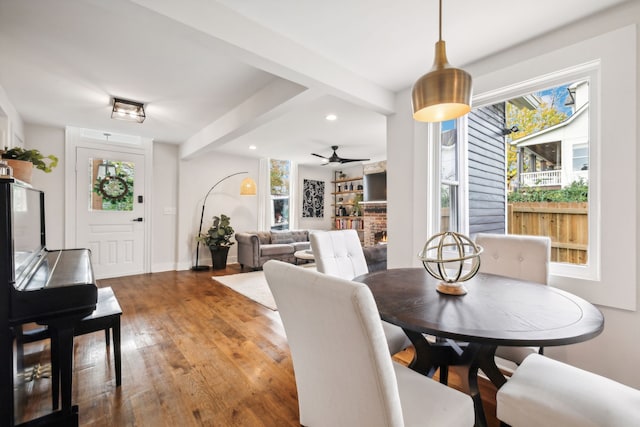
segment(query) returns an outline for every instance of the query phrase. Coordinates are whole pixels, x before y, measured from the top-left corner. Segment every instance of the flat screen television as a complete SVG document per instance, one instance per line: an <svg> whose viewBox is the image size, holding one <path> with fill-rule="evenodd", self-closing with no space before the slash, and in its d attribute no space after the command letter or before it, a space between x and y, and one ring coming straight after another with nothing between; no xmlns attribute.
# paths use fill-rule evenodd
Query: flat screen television
<svg viewBox="0 0 640 427"><path fill-rule="evenodd" d="M373 173L364 175L364 196L363 198L365 202L383 201L387 201L386 174L386 170L385 172Z"/></svg>

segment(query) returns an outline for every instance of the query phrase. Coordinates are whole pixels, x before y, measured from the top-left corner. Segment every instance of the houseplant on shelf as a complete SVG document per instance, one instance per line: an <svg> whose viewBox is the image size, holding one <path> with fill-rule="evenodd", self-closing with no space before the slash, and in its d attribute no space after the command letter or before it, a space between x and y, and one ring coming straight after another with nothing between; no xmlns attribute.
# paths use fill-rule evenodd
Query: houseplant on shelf
<svg viewBox="0 0 640 427"><path fill-rule="evenodd" d="M31 183L31 179L33 167L48 173L58 165L58 158L53 155L44 156L38 149L25 149L21 147L13 147L2 152L2 156L13 169L13 176L18 179L27 183Z"/></svg>
<svg viewBox="0 0 640 427"><path fill-rule="evenodd" d="M211 252L212 263L212 267L214 270L225 269L226 265L229 248L235 243L231 241L231 238L234 234L234 230L230 224L230 218L222 213L219 218L217 215L213 217L213 223L206 233L202 233L198 238L198 240L208 246Z"/></svg>

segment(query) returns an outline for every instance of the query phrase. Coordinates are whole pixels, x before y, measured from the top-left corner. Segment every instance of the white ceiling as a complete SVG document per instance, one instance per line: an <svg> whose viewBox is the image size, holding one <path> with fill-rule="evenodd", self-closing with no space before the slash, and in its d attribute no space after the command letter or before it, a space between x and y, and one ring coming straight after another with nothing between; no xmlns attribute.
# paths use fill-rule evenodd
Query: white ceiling
<svg viewBox="0 0 640 427"><path fill-rule="evenodd" d="M384 114L393 113L393 93L409 87L432 66L434 44L438 36L438 0L327 0L315 2L296 0L55 0L0 0L0 85L25 122L62 127L67 125L149 137L160 142L180 144L183 159L211 150L249 156L287 158L306 164L320 164L311 152L330 156L330 145L339 145L338 154L344 157L368 157L377 160L385 157L386 123ZM444 0L443 34L450 63L460 67L615 5L626 0L549 0L527 1L493 0L480 1ZM141 124L110 120L111 97L119 97L146 103L147 119ZM338 114L338 121L328 122L324 118L327 113Z"/></svg>

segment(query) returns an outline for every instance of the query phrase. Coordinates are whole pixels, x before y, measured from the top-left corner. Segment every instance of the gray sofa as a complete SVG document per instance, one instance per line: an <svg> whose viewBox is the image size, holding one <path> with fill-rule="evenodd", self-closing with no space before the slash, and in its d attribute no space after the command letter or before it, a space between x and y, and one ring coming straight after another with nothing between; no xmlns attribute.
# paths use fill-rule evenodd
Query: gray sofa
<svg viewBox="0 0 640 427"><path fill-rule="evenodd" d="M266 261L273 259L294 263L296 259L294 255L295 251L310 249L309 234L308 230L297 230L277 231L262 231L240 232L235 234L235 239L238 244L237 252L238 262L243 270L245 266L255 269L261 268Z"/></svg>
<svg viewBox="0 0 640 427"><path fill-rule="evenodd" d="M267 231L261 232L253 231L236 233L235 238L238 244L238 262L243 270L245 266L254 269L260 269L265 262L271 259L275 259L293 263L297 262L294 255L295 251L310 249L309 230L292 230L290 231ZM387 266L387 245L376 245L363 248L367 265L370 272L385 270Z"/></svg>

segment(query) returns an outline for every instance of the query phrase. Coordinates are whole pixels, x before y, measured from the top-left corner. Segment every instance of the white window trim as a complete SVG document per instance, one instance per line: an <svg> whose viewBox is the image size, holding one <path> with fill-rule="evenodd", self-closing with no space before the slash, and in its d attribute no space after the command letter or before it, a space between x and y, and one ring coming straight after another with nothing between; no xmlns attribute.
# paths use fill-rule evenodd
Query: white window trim
<svg viewBox="0 0 640 427"><path fill-rule="evenodd" d="M483 94L481 106L490 105L547 88L554 87L580 80L589 80L589 133L590 137L589 148L590 177L589 182L589 207L588 218L589 232L587 253L588 257L586 265L582 265L563 263L551 263L550 272L552 276L572 278L595 281L600 280L601 274L600 239L600 211L599 207L601 202L599 181L599 167L600 139L592 136L599 135L599 126L597 118L599 114L599 107L598 100L600 63L596 61L567 70L563 70L548 76L544 76L511 86L508 90L502 89L496 92L507 98L496 99L494 93Z"/></svg>
<svg viewBox="0 0 640 427"><path fill-rule="evenodd" d="M452 184L456 186L457 198L456 204L457 210L458 227L457 232L468 236L469 230L468 197L468 119L466 115L456 120L456 143L457 153L456 157L457 163L457 179L454 181L443 181L441 175L441 123L431 125L436 129L433 133L435 139L434 144L436 153L437 175L434 179L437 183L437 198L434 200L439 208L441 204L441 189L442 185ZM436 232L443 232L440 229L440 213L438 213L435 228Z"/></svg>
<svg viewBox="0 0 640 427"><path fill-rule="evenodd" d="M566 81L580 69L592 76L590 84L590 194L597 194L598 200L590 200L590 223L590 234L590 257L597 256L599 261L593 263L596 274L568 277L565 272L552 268L550 284L567 290L597 304L635 311L637 302L637 223L637 177L636 121L636 25L631 25L542 55L501 69L492 73L474 78L474 83L480 94L473 97L475 106L487 105L510 98L509 94L522 85L517 82L553 81L554 76L558 82ZM624 181L624 186L619 185L618 170L624 170L629 179ZM606 187L606 192L601 191L601 186Z"/></svg>
<svg viewBox="0 0 640 427"><path fill-rule="evenodd" d="M264 194L264 196L260 201L258 208L259 228L262 232L271 230L272 220L274 216L271 192L270 168L271 160L284 160L282 159L260 158L260 176L265 177L261 181L264 183L259 194ZM296 183L298 182L298 164L290 160L290 178L289 193L288 197L289 201L289 230L296 230L298 226L298 212L296 206L296 201L298 197L298 192Z"/></svg>

